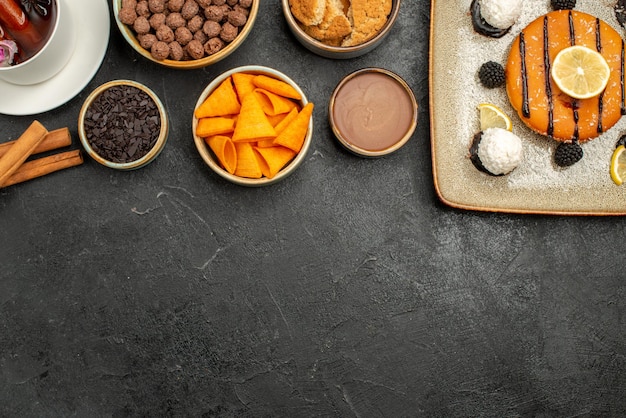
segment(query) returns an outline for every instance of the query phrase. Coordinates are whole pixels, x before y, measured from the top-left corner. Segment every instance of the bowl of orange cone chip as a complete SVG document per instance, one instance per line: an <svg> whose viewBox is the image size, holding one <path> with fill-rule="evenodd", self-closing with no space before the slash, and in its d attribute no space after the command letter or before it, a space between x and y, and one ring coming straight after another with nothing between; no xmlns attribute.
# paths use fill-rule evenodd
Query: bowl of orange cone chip
<svg viewBox="0 0 626 418"><path fill-rule="evenodd" d="M276 183L291 174L303 161L312 141L313 125L313 103L309 102L297 84L281 72L262 66L243 66L228 71L215 78L204 90L198 99L194 111L192 127L195 144L202 158L211 169L225 179L243 186L262 186Z"/></svg>

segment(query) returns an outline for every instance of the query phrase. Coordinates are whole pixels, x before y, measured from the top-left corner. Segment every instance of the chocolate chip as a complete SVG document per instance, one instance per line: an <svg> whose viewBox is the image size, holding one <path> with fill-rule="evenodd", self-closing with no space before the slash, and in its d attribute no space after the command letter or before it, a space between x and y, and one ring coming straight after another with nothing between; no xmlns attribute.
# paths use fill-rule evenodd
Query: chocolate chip
<svg viewBox="0 0 626 418"><path fill-rule="evenodd" d="M109 88L101 93L91 104L85 114L84 127L87 140L95 152L106 160L117 163L128 163L139 159L147 154L154 146L159 136L161 125L160 115L156 104L148 94L134 86L118 85Z"/></svg>

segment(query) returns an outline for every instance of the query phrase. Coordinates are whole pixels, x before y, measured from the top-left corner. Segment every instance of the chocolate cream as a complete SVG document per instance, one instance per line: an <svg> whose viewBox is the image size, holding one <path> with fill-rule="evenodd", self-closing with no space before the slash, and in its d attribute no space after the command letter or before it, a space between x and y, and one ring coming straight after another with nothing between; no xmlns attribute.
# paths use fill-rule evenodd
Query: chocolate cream
<svg viewBox="0 0 626 418"><path fill-rule="evenodd" d="M409 130L413 122L414 113L412 100L405 88L394 78L383 73L373 72L365 72L355 76L344 83L339 89L336 95L333 110L333 117L336 128L345 141L354 146L367 151L381 151L387 149L400 141Z"/></svg>

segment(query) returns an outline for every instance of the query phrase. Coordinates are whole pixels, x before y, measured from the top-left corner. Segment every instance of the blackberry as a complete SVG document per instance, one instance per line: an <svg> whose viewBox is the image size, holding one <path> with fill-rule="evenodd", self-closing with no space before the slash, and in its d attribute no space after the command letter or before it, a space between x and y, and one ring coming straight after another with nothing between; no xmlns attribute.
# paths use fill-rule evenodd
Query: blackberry
<svg viewBox="0 0 626 418"><path fill-rule="evenodd" d="M616 143L615 148L620 147L618 146L622 145L626 146L626 134L625 134L621 136L620 137Z"/></svg>
<svg viewBox="0 0 626 418"><path fill-rule="evenodd" d="M482 85L488 88L495 88L504 85L505 81L505 71L501 64L493 61L488 61L483 64L480 68L478 73L479 79Z"/></svg>
<svg viewBox="0 0 626 418"><path fill-rule="evenodd" d="M563 142L558 145L555 151L554 156L554 160L557 165L561 167L567 167L572 165L579 161L583 156L583 151L582 147L575 140L574 142Z"/></svg>
<svg viewBox="0 0 626 418"><path fill-rule="evenodd" d="M551 5L554 10L569 10L573 9L576 5L576 0L551 0Z"/></svg>

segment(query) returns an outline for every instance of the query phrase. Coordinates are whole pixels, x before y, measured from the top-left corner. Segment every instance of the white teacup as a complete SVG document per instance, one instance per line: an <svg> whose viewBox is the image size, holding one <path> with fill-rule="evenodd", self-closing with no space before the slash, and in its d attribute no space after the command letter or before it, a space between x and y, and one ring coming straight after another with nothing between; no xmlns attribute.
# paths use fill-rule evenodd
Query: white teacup
<svg viewBox="0 0 626 418"><path fill-rule="evenodd" d="M10 83L21 85L30 85L46 81L55 75L66 65L73 53L75 44L75 23L70 10L66 3L66 0L55 0L57 4L56 17L50 37L43 47L32 57L19 64L5 67L0 67L0 79Z"/></svg>

